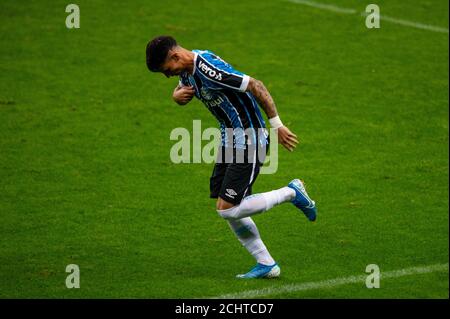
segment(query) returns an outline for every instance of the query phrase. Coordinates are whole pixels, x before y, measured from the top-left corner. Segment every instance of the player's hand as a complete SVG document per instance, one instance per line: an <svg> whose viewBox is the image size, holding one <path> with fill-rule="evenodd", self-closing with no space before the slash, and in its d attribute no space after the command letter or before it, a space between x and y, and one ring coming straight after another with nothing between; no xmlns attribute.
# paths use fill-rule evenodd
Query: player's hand
<svg viewBox="0 0 450 319"><path fill-rule="evenodd" d="M279 143L281 144L287 149L292 152L298 143L297 136L289 130L285 125L277 129Z"/></svg>
<svg viewBox="0 0 450 319"><path fill-rule="evenodd" d="M184 105L191 101L194 95L195 91L195 89L191 86L177 86L174 91L173 94L173 99L176 103L180 105Z"/></svg>

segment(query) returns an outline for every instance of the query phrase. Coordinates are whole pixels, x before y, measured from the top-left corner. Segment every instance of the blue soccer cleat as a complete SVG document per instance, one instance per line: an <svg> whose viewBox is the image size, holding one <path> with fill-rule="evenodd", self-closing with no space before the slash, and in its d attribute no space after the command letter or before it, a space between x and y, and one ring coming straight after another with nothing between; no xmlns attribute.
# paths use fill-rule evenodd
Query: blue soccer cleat
<svg viewBox="0 0 450 319"><path fill-rule="evenodd" d="M250 271L245 274L240 274L235 277L243 279L262 278L275 278L279 276L281 271L281 270L277 263L274 264L269 266L258 263L257 264L257 265L253 267Z"/></svg>
<svg viewBox="0 0 450 319"><path fill-rule="evenodd" d="M291 201L295 206L301 210L310 221L315 221L317 216L317 210L314 201L309 197L307 193L304 185L302 181L298 179L294 179L287 185L294 190L296 194L295 198Z"/></svg>

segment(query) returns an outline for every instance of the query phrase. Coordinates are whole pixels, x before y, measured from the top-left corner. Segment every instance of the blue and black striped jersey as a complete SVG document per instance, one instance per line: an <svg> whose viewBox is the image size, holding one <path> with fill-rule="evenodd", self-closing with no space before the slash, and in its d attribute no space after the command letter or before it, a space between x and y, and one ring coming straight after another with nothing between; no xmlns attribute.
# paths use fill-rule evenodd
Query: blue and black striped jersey
<svg viewBox="0 0 450 319"><path fill-rule="evenodd" d="M249 76L235 70L232 66L210 51L195 50L191 51L195 54L193 74L185 72L180 75L180 86L193 86L195 90L195 96L202 101L209 110L219 121L222 135L222 146L231 146L229 142L230 138L227 134L227 128L232 128L234 133L233 143L233 147L238 148L244 147L249 144L256 144L256 140L263 145L267 144L267 131L265 128L265 123L257 103L254 97L250 92L246 92L249 80ZM244 134L249 130L253 130L254 134Z"/></svg>

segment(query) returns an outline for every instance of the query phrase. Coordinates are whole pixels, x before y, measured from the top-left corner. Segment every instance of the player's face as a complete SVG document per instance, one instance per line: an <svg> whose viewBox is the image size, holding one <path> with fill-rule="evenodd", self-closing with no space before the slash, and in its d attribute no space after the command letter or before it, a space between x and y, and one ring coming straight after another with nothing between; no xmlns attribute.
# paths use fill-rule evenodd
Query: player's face
<svg viewBox="0 0 450 319"><path fill-rule="evenodd" d="M184 70L184 66L179 57L178 54L174 53L174 54L170 53L169 54L166 60L160 69L163 74L168 78L172 76L176 76L180 75L183 71Z"/></svg>

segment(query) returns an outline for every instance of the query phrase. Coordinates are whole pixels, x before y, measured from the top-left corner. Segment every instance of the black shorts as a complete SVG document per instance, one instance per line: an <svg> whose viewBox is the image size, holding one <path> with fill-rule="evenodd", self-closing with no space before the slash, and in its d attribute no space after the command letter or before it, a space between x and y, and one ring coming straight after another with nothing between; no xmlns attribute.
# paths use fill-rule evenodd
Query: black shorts
<svg viewBox="0 0 450 319"><path fill-rule="evenodd" d="M212 175L210 179L210 197L215 199L219 197L228 202L237 205L241 202L243 198L252 194L252 186L256 179L260 171L260 168L264 162L264 158L261 158L254 154L249 157L246 153L244 162L236 162L228 163L224 162L215 164Z"/></svg>

